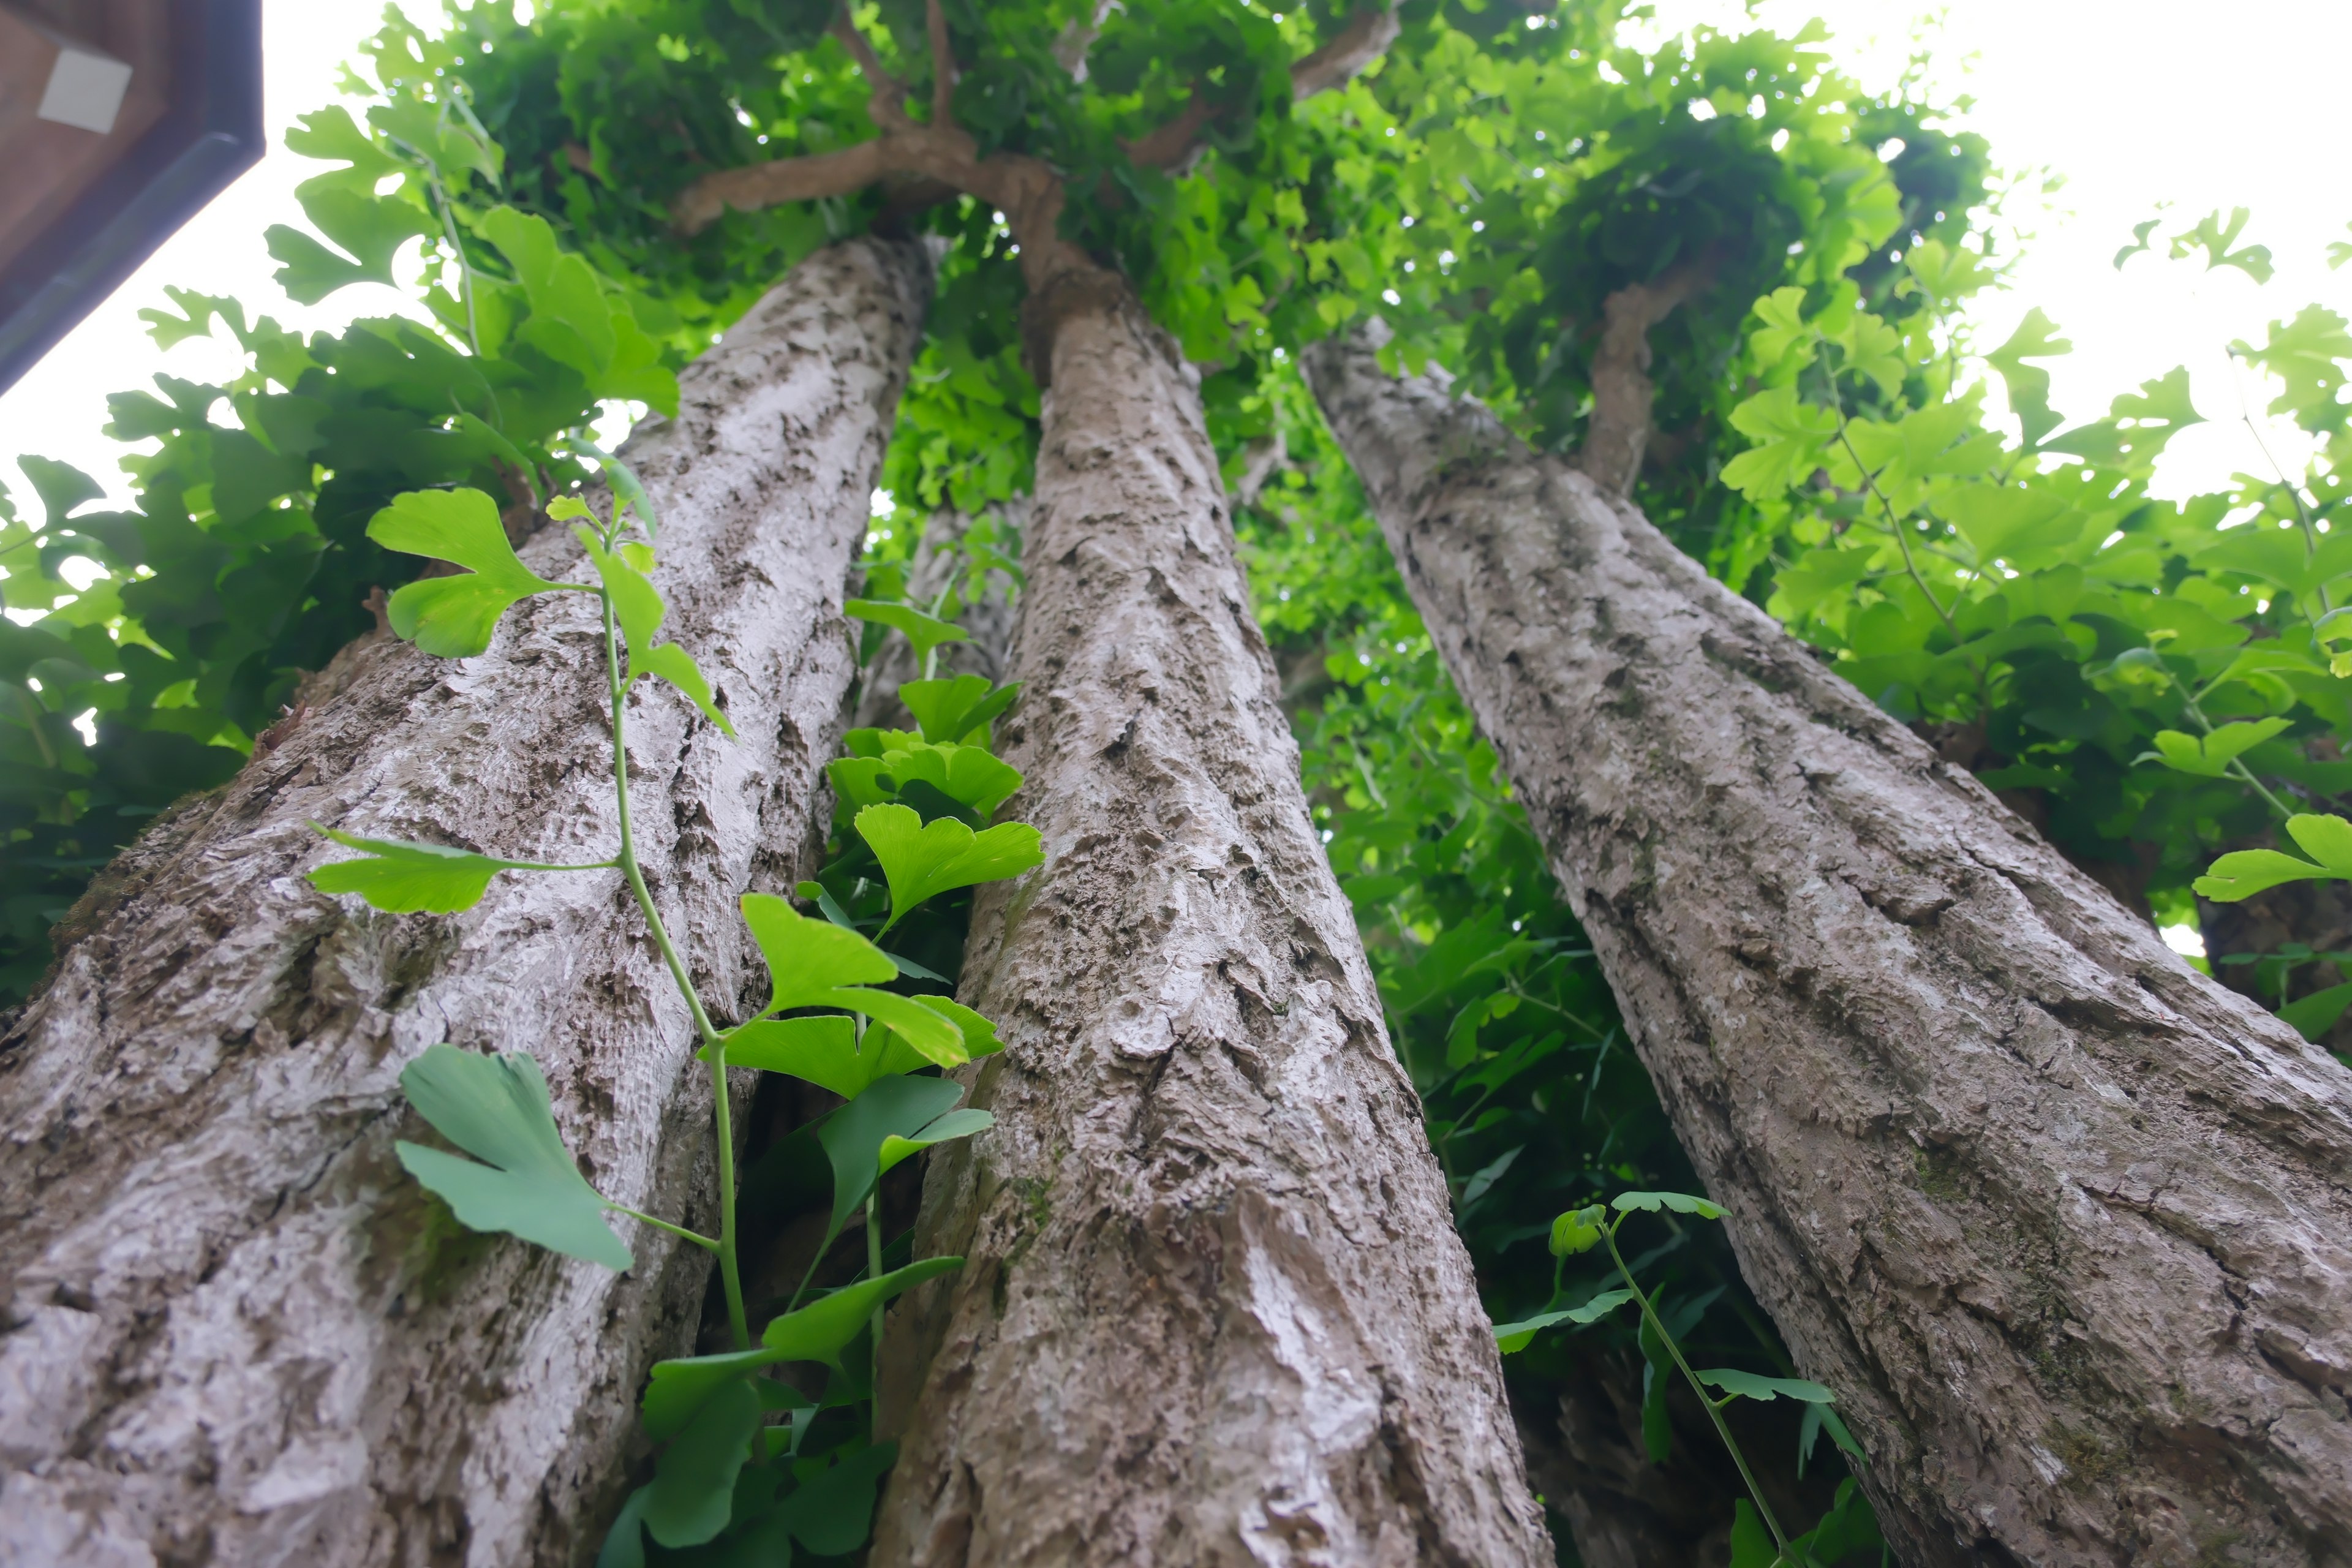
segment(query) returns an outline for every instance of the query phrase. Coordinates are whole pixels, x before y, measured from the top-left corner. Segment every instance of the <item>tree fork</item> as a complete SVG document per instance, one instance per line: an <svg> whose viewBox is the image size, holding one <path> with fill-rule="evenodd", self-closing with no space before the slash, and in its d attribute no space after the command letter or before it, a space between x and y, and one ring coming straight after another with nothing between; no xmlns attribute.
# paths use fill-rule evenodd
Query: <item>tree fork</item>
<svg viewBox="0 0 2352 1568"><path fill-rule="evenodd" d="M995 1111L997 1130L932 1164L917 1244L968 1256L966 1269L928 1288L896 1320L886 1409L904 1445L877 1531L876 1564L1412 1563L1510 1568L1552 1561L1502 1395L1498 1360L1410 1081L1393 1055L1353 921L1308 816L1269 658L1233 554L1231 523L1192 374L1108 274L1055 295L1050 383L1011 663L1025 691L1000 739L1028 781L1012 808L1045 833L1045 867L979 895L961 994L997 1020L1007 1049L977 1069L973 1101Z"/></svg>
<svg viewBox="0 0 2352 1568"><path fill-rule="evenodd" d="M2270 1016L2199 974L1999 803L1566 461L1531 454L1477 403L1383 374L1362 342L1322 344L1303 360L1326 415L1358 470L1435 643L1506 765L1596 951L1681 1140L1731 1222L1741 1267L1808 1374L1830 1384L1870 1455L1864 1478L1903 1561L1925 1564L2314 1563L2352 1559L2352 1075Z"/></svg>
<svg viewBox="0 0 2352 1568"><path fill-rule="evenodd" d="M691 1028L614 872L503 877L467 915L383 917L315 893L300 873L330 853L309 822L573 861L611 854L614 822L597 713L604 692L593 601L564 595L524 604L485 656L453 665L378 635L353 644L314 685L306 716L222 792L183 805L110 870L57 973L0 1042L0 1273L10 1306L0 1347L0 1541L41 1564L580 1563L593 1557L636 1432L633 1405L652 1360L688 1349L702 1307L708 1258L647 1227L623 1226L638 1267L620 1277L508 1240L466 1234L399 1169L392 1142L421 1129L403 1110L397 1073L432 1042L534 1053L596 1183L619 1203L676 1221L709 1200L709 1088ZM806 259L682 377L681 416L645 426L628 455L661 508L671 624L712 675L742 739L728 746L680 703L646 702L635 719L639 828L659 900L704 940L688 960L711 996L732 1000L761 971L732 903L745 888L784 889L814 858L810 829L855 664L838 605L931 286L921 247L857 239ZM547 576L579 576L579 545L549 528L522 552Z"/></svg>

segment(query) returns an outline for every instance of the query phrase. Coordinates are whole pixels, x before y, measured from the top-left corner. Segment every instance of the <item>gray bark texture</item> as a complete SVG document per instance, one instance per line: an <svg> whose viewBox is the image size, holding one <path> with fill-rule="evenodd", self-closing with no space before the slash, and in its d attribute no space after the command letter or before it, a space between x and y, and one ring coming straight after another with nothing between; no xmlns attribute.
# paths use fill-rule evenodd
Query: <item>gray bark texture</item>
<svg viewBox="0 0 2352 1568"><path fill-rule="evenodd" d="M2338 1563L2352 1560L2352 1075L2270 1016L2196 973L2001 805L1566 462L1531 455L1476 403L1382 374L1362 342L1321 345L1305 362L1327 416L1362 479L1428 628L1507 769L1594 945L1681 1140L1728 1219L1743 1269L1807 1375L1829 1384L1870 1455L1864 1479L1902 1562L1917 1564Z"/></svg>
<svg viewBox="0 0 2352 1568"><path fill-rule="evenodd" d="M1104 289L1058 323L1010 675L1029 683L1000 739L1028 781L1005 811L1042 828L1047 865L979 897L961 994L997 1022L1007 1049L977 1068L974 1098L999 1123L929 1169L916 1251L967 1255L964 1270L920 1289L896 1315L883 1395L905 1447L886 1494L872 1562L881 1568L1033 1565L1423 1564L1523 1568L1553 1561L1503 1398L1498 1360L1410 1081L1393 1056L1353 921L1310 823L1268 653L1250 611L1195 380L1122 290Z"/></svg>
<svg viewBox="0 0 2352 1568"><path fill-rule="evenodd" d="M617 1201L679 1221L711 1206L709 1093L689 1021L617 872L500 877L483 903L459 917L388 916L313 891L301 873L337 857L307 823L574 862L610 855L615 841L596 605L587 595L527 600L481 658L445 662L374 636L313 682L309 716L220 792L180 806L110 869L79 940L0 1044L0 1562L11 1568L569 1563L593 1555L636 1433L632 1405L650 1362L689 1342L703 1298L707 1258L630 1220L615 1222L638 1260L625 1276L457 1226L395 1163L394 1138L430 1136L399 1095L400 1068L433 1042L536 1055L570 1142L593 1182ZM681 417L645 426L627 453L660 505L667 632L700 660L742 737L732 745L664 688L641 687L632 709L633 790L641 852L657 897L720 1009L761 974L732 901L746 887L787 888L810 857L809 829L855 668L839 601L931 284L919 247L857 240L806 259L685 375ZM568 530L547 528L521 553L543 575L578 580L586 569Z"/></svg>

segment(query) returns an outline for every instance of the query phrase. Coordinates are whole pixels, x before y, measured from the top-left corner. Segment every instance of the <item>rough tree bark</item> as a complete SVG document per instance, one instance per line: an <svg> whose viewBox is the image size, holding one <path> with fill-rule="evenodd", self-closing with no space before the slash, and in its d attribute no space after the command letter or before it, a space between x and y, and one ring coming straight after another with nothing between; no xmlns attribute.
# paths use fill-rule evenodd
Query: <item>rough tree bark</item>
<svg viewBox="0 0 2352 1568"><path fill-rule="evenodd" d="M645 1226L622 1226L639 1264L624 1277L507 1240L464 1234L399 1171L392 1140L423 1131L402 1109L397 1072L431 1042L535 1053L575 1152L607 1194L668 1217L709 1202L708 1094L688 1022L616 873L501 878L478 909L457 918L382 916L314 892L299 873L331 855L307 820L530 857L583 860L610 853L614 830L594 602L557 595L521 605L484 657L452 664L376 637L339 657L302 724L221 792L178 809L109 872L88 930L0 1045L0 1561L18 1565L564 1563L592 1553L635 1429L630 1407L650 1361L684 1344L699 1314L707 1259ZM745 887L788 887L798 870L854 668L838 603L930 287L919 247L855 240L808 258L683 377L683 413L633 439L629 456L659 501L671 626L710 674L742 736L733 746L675 700L641 700L632 728L640 853L710 995L735 997L759 969L731 904ZM578 544L550 528L522 552L547 576L580 577Z"/></svg>
<svg viewBox="0 0 2352 1568"><path fill-rule="evenodd" d="M1358 342L1321 346L1305 361L1326 414L1361 476L1432 635L1526 803L1685 1145L1729 1218L1743 1269L1808 1374L1831 1384L1870 1454L1864 1479L1904 1561L1922 1564L2336 1563L2352 1560L2352 1075L2260 1009L2200 976L1996 801L1566 462L1531 455L1485 410L1426 380L1393 381Z"/></svg>
<svg viewBox="0 0 2352 1568"><path fill-rule="evenodd" d="M1029 781L1007 810L1043 829L1047 865L980 897L961 994L996 1019L1008 1048L978 1069L974 1097L999 1126L929 1171L918 1249L966 1254L966 1268L909 1302L894 1321L901 1381L885 1394L906 1443L877 1529L876 1564L1443 1564L1498 1568L1552 1561L1502 1397L1497 1358L1408 1079L1392 1055L1353 921L1308 818L1265 645L1251 616L1194 379L1119 285L1099 277L1071 281L1061 297L1011 673L1029 685L1003 731L1003 750Z"/></svg>

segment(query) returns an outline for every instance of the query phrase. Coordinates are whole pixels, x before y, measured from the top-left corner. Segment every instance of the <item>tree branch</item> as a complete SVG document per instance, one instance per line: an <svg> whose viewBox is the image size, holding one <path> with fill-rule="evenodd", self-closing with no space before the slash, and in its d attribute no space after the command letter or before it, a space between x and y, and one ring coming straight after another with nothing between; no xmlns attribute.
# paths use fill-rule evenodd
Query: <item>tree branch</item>
<svg viewBox="0 0 2352 1568"><path fill-rule="evenodd" d="M1196 88L1185 109L1144 135L1121 144L1131 162L1139 167L1166 171L1181 168L1197 150L1202 133L1219 112Z"/></svg>
<svg viewBox="0 0 2352 1568"><path fill-rule="evenodd" d="M1291 67L1291 76L1294 98L1301 100L1345 84L1385 52L1400 34L1401 26L1392 3L1366 5L1355 11L1339 33Z"/></svg>
<svg viewBox="0 0 2352 1568"><path fill-rule="evenodd" d="M713 223L730 208L751 212L783 203L849 195L889 174L906 172L894 157L896 138L887 136L830 153L780 160L716 172L698 179L671 203L672 221L685 234L693 235Z"/></svg>
<svg viewBox="0 0 2352 1568"><path fill-rule="evenodd" d="M953 92L958 78L958 69L952 53L950 37L940 0L927 0L927 31L934 74L930 121L934 127L945 127L951 123Z"/></svg>
<svg viewBox="0 0 2352 1568"><path fill-rule="evenodd" d="M845 4L837 10L828 33L845 47L871 88L868 115L884 132L910 129L914 124L904 110L908 88L884 69L871 46L858 29Z"/></svg>
<svg viewBox="0 0 2352 1568"><path fill-rule="evenodd" d="M1651 429L1654 386L1647 374L1653 359L1646 333L1693 295L1704 290L1713 280L1718 259L1710 254L1680 264L1647 283L1628 285L1609 295L1603 304L1603 324L1591 374L1594 403L1584 444L1575 463L1606 490L1628 495L1639 473Z"/></svg>

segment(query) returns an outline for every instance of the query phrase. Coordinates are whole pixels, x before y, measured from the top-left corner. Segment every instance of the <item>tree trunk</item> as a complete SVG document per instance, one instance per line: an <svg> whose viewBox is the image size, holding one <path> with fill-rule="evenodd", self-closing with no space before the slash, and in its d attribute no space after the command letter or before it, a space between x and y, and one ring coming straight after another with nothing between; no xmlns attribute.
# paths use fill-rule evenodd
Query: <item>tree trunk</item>
<svg viewBox="0 0 2352 1568"><path fill-rule="evenodd" d="M974 1096L999 1125L929 1171L918 1251L964 1253L968 1267L909 1303L895 1325L901 1380L885 1394L906 1443L878 1525L875 1564L1436 1564L1513 1568L1552 1561L1502 1396L1497 1358L1409 1079L1393 1056L1354 924L1308 818L1265 645L1252 618L1194 379L1122 289L1100 281L1058 321L1011 673L1029 685L1001 734L1028 782L1007 810L1043 829L1047 865L979 898L961 994L997 1021L1008 1048L979 1068Z"/></svg>
<svg viewBox="0 0 2352 1568"><path fill-rule="evenodd" d="M1566 462L1531 455L1475 401L1452 402L1434 382L1390 379L1362 345L1325 344L1306 357L1320 403L1364 481L1427 626L1528 807L1685 1146L1729 1218L1743 1270L1808 1374L1831 1384L1870 1455L1865 1479L1902 1560L1918 1564L2334 1563L2352 1560L2352 1075L2263 1012L2201 977L1995 800Z"/></svg>
<svg viewBox="0 0 2352 1568"><path fill-rule="evenodd" d="M711 1206L707 1091L689 1023L616 872L501 877L478 908L458 917L383 916L313 891L300 873L332 856L308 821L511 855L582 861L611 853L614 829L595 604L583 595L550 595L520 605L484 657L447 663L378 636L340 655L302 723L220 793L182 805L110 870L82 936L7 1036L0 1060L0 1274L10 1306L0 1350L0 1560L26 1565L576 1563L593 1552L635 1430L631 1406L651 1360L681 1348L700 1314L706 1256L625 1221L638 1266L625 1276L457 1226L394 1163L393 1139L423 1131L402 1105L397 1073L432 1042L536 1054L572 1147L607 1195L676 1220ZM685 375L681 417L647 426L629 455L661 507L669 627L709 673L743 739L731 746L672 696L642 695L631 724L640 853L704 985L724 1005L759 972L732 902L745 887L785 888L810 857L809 825L854 669L838 601L930 288L919 247L856 240L807 259ZM522 551L536 571L575 581L585 568L567 531L547 529Z"/></svg>

